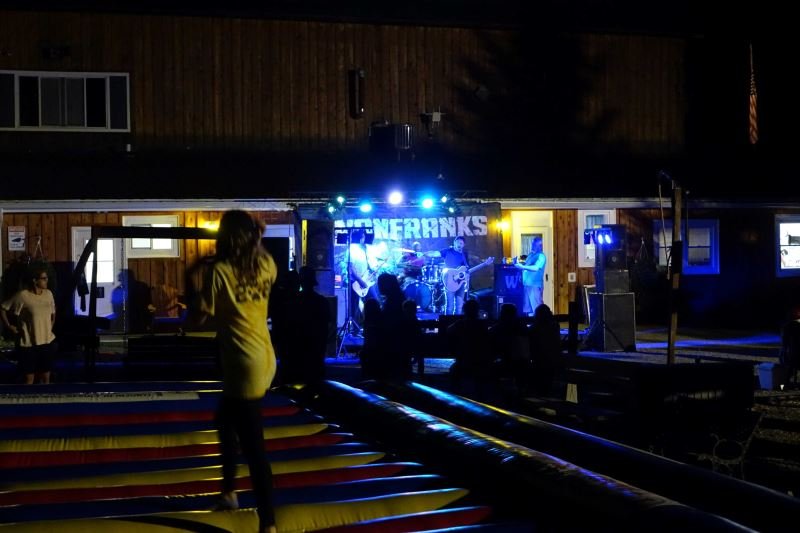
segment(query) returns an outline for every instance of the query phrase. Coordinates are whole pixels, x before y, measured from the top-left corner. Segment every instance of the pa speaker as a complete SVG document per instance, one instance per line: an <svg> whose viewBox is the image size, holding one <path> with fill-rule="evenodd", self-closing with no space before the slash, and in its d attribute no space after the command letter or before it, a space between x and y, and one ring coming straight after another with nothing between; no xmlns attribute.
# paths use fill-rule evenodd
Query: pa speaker
<svg viewBox="0 0 800 533"><path fill-rule="evenodd" d="M596 292L605 293L625 293L630 292L630 287L629 270L606 269L595 271Z"/></svg>
<svg viewBox="0 0 800 533"><path fill-rule="evenodd" d="M587 347L603 352L635 351L635 309L634 292L616 294L590 293L589 297L592 320L586 342Z"/></svg>
<svg viewBox="0 0 800 533"><path fill-rule="evenodd" d="M603 250L602 268L606 270L622 270L627 268L626 259L626 254L624 250L609 250Z"/></svg>
<svg viewBox="0 0 800 533"><path fill-rule="evenodd" d="M315 270L328 269L333 269L333 221L311 220L307 220L306 231L306 253L305 264Z"/></svg>

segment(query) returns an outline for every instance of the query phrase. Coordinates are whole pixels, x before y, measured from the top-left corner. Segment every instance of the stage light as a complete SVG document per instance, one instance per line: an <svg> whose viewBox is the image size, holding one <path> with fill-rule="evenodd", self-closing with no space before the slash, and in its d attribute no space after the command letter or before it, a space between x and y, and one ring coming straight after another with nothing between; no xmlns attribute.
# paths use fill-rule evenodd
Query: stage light
<svg viewBox="0 0 800 533"><path fill-rule="evenodd" d="M447 210L450 214L455 214L456 212L456 207L452 205L448 207Z"/></svg>
<svg viewBox="0 0 800 533"><path fill-rule="evenodd" d="M328 204L327 208L327 212L332 215L333 214L336 212L336 206L331 204Z"/></svg>
<svg viewBox="0 0 800 533"><path fill-rule="evenodd" d="M336 202L341 206L343 206L345 202L345 197L340 195L336 197Z"/></svg>
<svg viewBox="0 0 800 533"><path fill-rule="evenodd" d="M359 207L359 210L363 213L367 213L371 212L373 207L371 203L367 202L362 202Z"/></svg>
<svg viewBox="0 0 800 533"><path fill-rule="evenodd" d="M446 204L449 200L448 194L447 196L446 194L442 196L440 200L442 204Z"/></svg>
<svg viewBox="0 0 800 533"><path fill-rule="evenodd" d="M497 228L502 232L508 230L510 226L509 222L506 220L498 220L497 224Z"/></svg>
<svg viewBox="0 0 800 533"><path fill-rule="evenodd" d="M432 208L434 204L434 200L430 197L426 197L422 199L421 204L423 208L428 209Z"/></svg>
<svg viewBox="0 0 800 533"><path fill-rule="evenodd" d="M388 199L389 204L393 205L397 205L403 202L403 194L398 191L394 191L389 194Z"/></svg>

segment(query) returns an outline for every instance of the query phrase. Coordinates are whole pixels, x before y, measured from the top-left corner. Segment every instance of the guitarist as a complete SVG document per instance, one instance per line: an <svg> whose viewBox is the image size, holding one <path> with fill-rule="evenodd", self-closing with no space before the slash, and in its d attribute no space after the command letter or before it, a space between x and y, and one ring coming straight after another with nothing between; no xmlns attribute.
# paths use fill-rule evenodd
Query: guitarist
<svg viewBox="0 0 800 533"><path fill-rule="evenodd" d="M457 269L462 266L469 270L468 255L464 250L465 240L463 236L457 236L454 240L452 246L443 250L427 252L426 255L430 257L440 257L444 259L444 265L446 269ZM446 303L444 314L448 315L461 314L465 295L467 291L468 281L460 284L457 290L453 291L445 289Z"/></svg>
<svg viewBox="0 0 800 533"><path fill-rule="evenodd" d="M360 317L364 301L371 299L379 300L379 295L376 284L377 274L377 265L372 265L367 243L365 245L365 233L363 229L353 229L351 236L351 242L349 250L349 259L348 264L349 268L350 294L350 316L354 318Z"/></svg>

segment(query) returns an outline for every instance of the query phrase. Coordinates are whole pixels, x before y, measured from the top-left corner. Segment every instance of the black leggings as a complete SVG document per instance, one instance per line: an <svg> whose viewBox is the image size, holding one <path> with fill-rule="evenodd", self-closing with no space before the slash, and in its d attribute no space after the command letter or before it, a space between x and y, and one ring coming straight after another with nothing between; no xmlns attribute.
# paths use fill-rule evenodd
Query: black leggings
<svg viewBox="0 0 800 533"><path fill-rule="evenodd" d="M255 496L261 529L275 524L273 502L272 471L265 454L260 400L247 400L223 397L220 404L217 420L223 469L223 492L233 492L236 487L236 474L239 446L248 463L253 491Z"/></svg>

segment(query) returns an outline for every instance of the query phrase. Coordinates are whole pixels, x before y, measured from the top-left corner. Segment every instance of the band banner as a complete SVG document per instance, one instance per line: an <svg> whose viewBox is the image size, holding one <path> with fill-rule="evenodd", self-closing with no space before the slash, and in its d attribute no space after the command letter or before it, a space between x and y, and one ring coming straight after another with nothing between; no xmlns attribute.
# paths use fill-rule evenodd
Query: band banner
<svg viewBox="0 0 800 533"><path fill-rule="evenodd" d="M500 203L485 203L472 205L462 205L457 215L437 213L417 207L377 207L369 214L360 213L357 209L346 209L334 223L334 228L372 228L375 237L370 244L365 244L367 254L374 269L400 276L409 257L413 257L416 242L420 253L416 258L420 268L436 267L440 260L419 256L427 252L444 250L452 245L454 239L459 236L465 238L465 250L468 254L470 266L476 266L490 258L496 263L502 255L502 242L495 223L500 217ZM337 283L347 284L348 244L334 241L334 267ZM494 289L494 268L479 268L470 277L470 290Z"/></svg>

